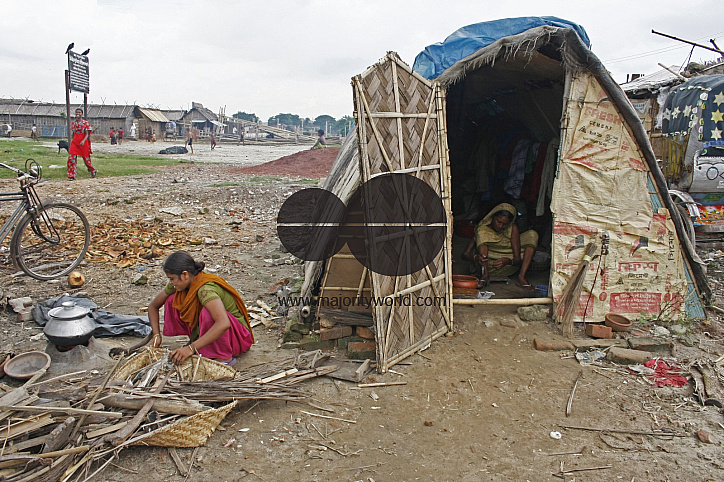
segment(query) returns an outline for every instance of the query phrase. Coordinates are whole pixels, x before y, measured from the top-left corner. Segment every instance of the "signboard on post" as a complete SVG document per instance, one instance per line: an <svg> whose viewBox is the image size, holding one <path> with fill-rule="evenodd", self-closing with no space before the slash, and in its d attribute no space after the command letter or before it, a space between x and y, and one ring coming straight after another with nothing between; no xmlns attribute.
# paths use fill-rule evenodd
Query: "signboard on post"
<svg viewBox="0 0 724 482"><path fill-rule="evenodd" d="M68 51L68 58L69 84L69 90L78 92L89 93L89 61L87 56L78 54L72 51Z"/></svg>

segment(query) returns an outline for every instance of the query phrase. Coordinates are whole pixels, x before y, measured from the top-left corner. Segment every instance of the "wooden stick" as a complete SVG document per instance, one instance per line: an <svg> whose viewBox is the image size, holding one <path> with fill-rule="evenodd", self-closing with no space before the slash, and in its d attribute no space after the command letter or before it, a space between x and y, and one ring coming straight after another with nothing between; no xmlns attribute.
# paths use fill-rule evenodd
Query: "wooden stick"
<svg viewBox="0 0 724 482"><path fill-rule="evenodd" d="M15 454L3 457L0 457L0 468L10 467L16 465L26 464L29 462L46 458L53 458L60 457L64 455L86 452L91 448L87 445L74 447L57 451L49 452L42 454Z"/></svg>
<svg viewBox="0 0 724 482"><path fill-rule="evenodd" d="M191 461L189 466L186 472L186 476L184 480L188 480L195 462L197 453L199 449L199 447L195 447L191 455Z"/></svg>
<svg viewBox="0 0 724 482"><path fill-rule="evenodd" d="M334 417L318 414L313 413L305 411L300 411L303 413L312 416L320 418L328 419L347 422L347 423L351 423L356 424L357 422L353 420L350 420Z"/></svg>
<svg viewBox="0 0 724 482"><path fill-rule="evenodd" d="M96 401L101 393L105 388L112 375L113 375L121 363L125 358L124 356L121 356L116 362L112 369L110 370L101 386L96 390L90 402L87 406L88 409L90 409ZM79 420L71 436L72 439L76 434L82 425L85 421L87 415L83 415Z"/></svg>
<svg viewBox="0 0 724 482"><path fill-rule="evenodd" d="M570 426L558 424L561 428L601 432L620 433L642 435L660 436L675 437L673 436L682 437L687 435L662 430L656 431L646 431L623 429L600 428L579 426Z"/></svg>
<svg viewBox="0 0 724 482"><path fill-rule="evenodd" d="M91 431L86 432L84 436L88 439L91 439L114 432L122 428L127 424L127 420L114 425Z"/></svg>
<svg viewBox="0 0 724 482"><path fill-rule="evenodd" d="M553 304L553 298L542 298L529 298L507 299L471 299L453 298L453 304L470 305L507 305L526 306L540 304Z"/></svg>
<svg viewBox="0 0 724 482"><path fill-rule="evenodd" d="M579 380L583 374L583 370L581 370L578 375L576 379L573 387L569 397L566 409L566 415L567 417L571 414L572 404L574 396Z"/></svg>
<svg viewBox="0 0 724 482"><path fill-rule="evenodd" d="M156 401L155 399L151 398L125 427L115 434L106 436L105 440L115 447L117 447L123 442L136 430L153 406ZM163 389L173 372L169 371L164 378L153 391L153 393L159 393Z"/></svg>
<svg viewBox="0 0 724 482"><path fill-rule="evenodd" d="M3 455L23 451L32 447L44 444L48 436L49 435L45 435L38 437L34 438L21 442L14 443L12 446L7 447Z"/></svg>
<svg viewBox="0 0 724 482"><path fill-rule="evenodd" d="M61 379L68 378L72 376L82 374L87 372L87 370L83 370L79 371L58 376L38 382L30 384L27 385L27 387L37 386Z"/></svg>
<svg viewBox="0 0 724 482"><path fill-rule="evenodd" d="M326 408L311 402L312 401L307 401L306 403L314 408L327 412L331 413L335 413L335 410L330 408Z"/></svg>
<svg viewBox="0 0 724 482"><path fill-rule="evenodd" d="M587 471L596 470L609 469L613 467L610 465L605 465L607 466L603 466L586 468L570 469L562 471L561 474L567 474L576 472Z"/></svg>
<svg viewBox="0 0 724 482"><path fill-rule="evenodd" d="M292 375L298 372L300 370L293 368L263 379L257 381L257 383L262 384L266 384L279 379Z"/></svg>
<svg viewBox="0 0 724 482"><path fill-rule="evenodd" d="M79 409L66 407L32 406L0 406L0 410L9 410L35 412L58 412L68 414L103 415L115 419L122 418L123 414L118 412L111 412Z"/></svg>
<svg viewBox="0 0 724 482"><path fill-rule="evenodd" d="M157 399L153 409L163 413L186 415L193 415L211 408L196 401L171 400L163 399ZM114 394L104 398L104 402L107 406L121 408L136 410L142 409L149 399L144 398L132 398L119 394ZM155 397L151 397L150 399L155 399Z"/></svg>
<svg viewBox="0 0 724 482"><path fill-rule="evenodd" d="M180 475L185 477L187 470L177 451L175 447L169 447L169 453L178 470Z"/></svg>
<svg viewBox="0 0 724 482"><path fill-rule="evenodd" d="M392 386L401 385L405 385L408 383L405 381L399 381L395 382L379 382L362 384L358 384L357 387L360 388L377 387Z"/></svg>

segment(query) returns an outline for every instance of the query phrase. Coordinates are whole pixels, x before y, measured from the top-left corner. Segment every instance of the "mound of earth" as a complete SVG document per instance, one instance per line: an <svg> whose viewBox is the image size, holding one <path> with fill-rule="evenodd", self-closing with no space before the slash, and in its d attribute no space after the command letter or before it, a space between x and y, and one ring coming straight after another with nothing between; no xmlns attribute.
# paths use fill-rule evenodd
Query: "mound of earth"
<svg viewBox="0 0 724 482"><path fill-rule="evenodd" d="M257 175L275 175L296 176L308 178L322 178L327 176L335 160L340 148L336 147L329 147L324 149L306 150L255 166L235 169L230 169L234 173Z"/></svg>

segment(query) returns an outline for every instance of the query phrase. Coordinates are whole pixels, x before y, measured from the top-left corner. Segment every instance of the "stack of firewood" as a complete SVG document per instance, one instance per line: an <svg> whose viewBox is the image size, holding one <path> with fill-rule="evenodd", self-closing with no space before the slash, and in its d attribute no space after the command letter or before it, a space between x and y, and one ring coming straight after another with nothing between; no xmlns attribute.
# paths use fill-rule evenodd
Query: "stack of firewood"
<svg viewBox="0 0 724 482"><path fill-rule="evenodd" d="M180 367L168 363L168 350L150 349L129 360L121 360L101 378L86 377L86 372L76 372L40 382L36 376L20 388L0 390L0 479L11 482L31 481L86 480L96 475L115 459L123 448L135 444L185 447L202 445L227 413L241 400L300 400L310 396L297 387L303 381L329 373L335 367L319 366L326 358L319 352L309 352L277 362L254 366L240 372L208 359L193 357Z"/></svg>

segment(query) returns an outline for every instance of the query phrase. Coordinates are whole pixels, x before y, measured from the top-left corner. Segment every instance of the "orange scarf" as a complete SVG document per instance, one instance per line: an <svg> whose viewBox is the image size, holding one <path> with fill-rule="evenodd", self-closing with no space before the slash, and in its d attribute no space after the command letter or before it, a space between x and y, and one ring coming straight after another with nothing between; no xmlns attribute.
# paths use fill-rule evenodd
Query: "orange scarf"
<svg viewBox="0 0 724 482"><path fill-rule="evenodd" d="M236 290L222 278L216 275L206 273L202 271L196 274L193 279L190 286L185 291L177 291L173 301L172 306L179 311L179 315L182 321L189 325L192 331L198 323L201 310L203 307L199 301L197 294L199 289L204 285L210 282L216 283L232 295L239 310L243 314L245 324L252 336L252 342L255 340L249 322L249 317L247 309L244 302Z"/></svg>

